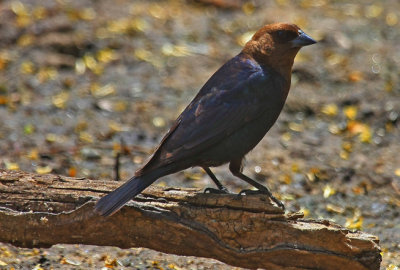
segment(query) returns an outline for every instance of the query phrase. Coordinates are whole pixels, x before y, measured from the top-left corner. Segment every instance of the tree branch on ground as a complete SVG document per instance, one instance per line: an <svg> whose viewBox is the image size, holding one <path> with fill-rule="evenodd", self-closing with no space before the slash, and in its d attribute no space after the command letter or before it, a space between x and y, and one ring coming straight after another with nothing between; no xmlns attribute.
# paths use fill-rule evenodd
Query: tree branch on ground
<svg viewBox="0 0 400 270"><path fill-rule="evenodd" d="M97 199L121 184L120 182L71 178L57 175L43 175L21 172L0 170L0 241L22 247L47 247L57 244L86 244L104 246L117 246L122 248L145 247L167 253L213 258L231 265L248 268L287 269L379 269L381 259L378 237L359 231L354 232L326 220L318 220L304 219L302 213L286 213L272 204L267 196L263 195L203 194L199 189L150 187L111 217L105 218L93 213L93 207Z"/></svg>

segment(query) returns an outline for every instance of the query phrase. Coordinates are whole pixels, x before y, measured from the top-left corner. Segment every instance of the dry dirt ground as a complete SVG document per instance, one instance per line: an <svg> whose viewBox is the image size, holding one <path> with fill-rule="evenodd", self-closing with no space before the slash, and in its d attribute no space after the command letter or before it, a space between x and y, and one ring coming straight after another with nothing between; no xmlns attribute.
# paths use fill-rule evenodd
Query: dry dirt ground
<svg viewBox="0 0 400 270"><path fill-rule="evenodd" d="M283 0L269 1L193 1L61 0L27 1L1 1L0 9L0 168L60 174L98 179L114 178L113 166L115 154L122 148L126 150L121 159L121 177L126 180L144 162L172 122L213 72L227 60L239 52L241 47L254 31L264 24L279 21L294 22L320 42L301 51L295 62L292 87L287 104L277 123L262 142L248 155L245 173L268 185L274 193L283 200L290 211L303 211L307 217L329 219L351 229L359 229L380 236L383 260L381 269L400 269L400 71L400 2L396 0L378 1ZM104 268L131 269L232 269L232 267L212 260L163 254L146 249L123 250L109 247L58 245L48 249L22 249L0 244L0 269L97 269ZM157 185L204 187L212 186L208 178L201 170L195 168L158 180ZM231 191L238 191L247 186L230 175L224 166L214 170Z"/></svg>

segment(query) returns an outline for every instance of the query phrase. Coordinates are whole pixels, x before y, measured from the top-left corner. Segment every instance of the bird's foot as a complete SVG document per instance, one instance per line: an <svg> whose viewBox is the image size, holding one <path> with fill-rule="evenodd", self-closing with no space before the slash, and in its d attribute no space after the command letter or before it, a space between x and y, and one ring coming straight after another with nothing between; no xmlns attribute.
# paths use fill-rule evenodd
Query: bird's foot
<svg viewBox="0 0 400 270"><path fill-rule="evenodd" d="M222 189L208 188L207 187L204 191L204 193L215 194L228 194L230 193L224 186Z"/></svg>
<svg viewBox="0 0 400 270"><path fill-rule="evenodd" d="M273 196L269 190L255 190L245 189L247 190L243 190L238 193L239 196L244 195L252 195L263 194L268 195L271 200L275 202L278 206L279 207L283 210L285 210L285 207L283 203L278 199L274 196Z"/></svg>

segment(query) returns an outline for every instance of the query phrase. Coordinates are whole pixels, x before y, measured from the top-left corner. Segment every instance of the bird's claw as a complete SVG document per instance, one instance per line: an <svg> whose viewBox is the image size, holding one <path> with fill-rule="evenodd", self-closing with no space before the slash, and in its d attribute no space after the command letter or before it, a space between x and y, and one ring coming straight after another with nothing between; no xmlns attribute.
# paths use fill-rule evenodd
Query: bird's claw
<svg viewBox="0 0 400 270"><path fill-rule="evenodd" d="M238 196L245 195L249 195L264 194L268 195L271 200L275 202L278 206L279 207L283 210L285 210L285 207L283 203L269 192L269 190L263 191L265 190L255 190L245 189L247 190L243 190L238 193Z"/></svg>
<svg viewBox="0 0 400 270"><path fill-rule="evenodd" d="M204 190L204 193L215 194L229 194L229 191L224 187L223 189L207 188Z"/></svg>

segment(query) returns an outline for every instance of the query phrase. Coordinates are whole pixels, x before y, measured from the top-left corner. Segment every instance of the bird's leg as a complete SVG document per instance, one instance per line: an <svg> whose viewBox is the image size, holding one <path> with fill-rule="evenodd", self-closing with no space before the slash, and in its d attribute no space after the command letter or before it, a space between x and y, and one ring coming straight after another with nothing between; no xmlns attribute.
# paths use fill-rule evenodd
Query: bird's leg
<svg viewBox="0 0 400 270"><path fill-rule="evenodd" d="M241 172L242 170L242 159L238 159L240 160L234 160L230 162L229 168L233 175L245 181L258 189L257 191L251 190L244 190L239 193L240 194L253 194L255 193L259 194L259 193L268 195L276 204L284 210L285 208L283 203L275 197L274 197L270 191L267 187L262 185L256 181L248 177Z"/></svg>
<svg viewBox="0 0 400 270"><path fill-rule="evenodd" d="M229 193L229 192L226 187L223 186L213 173L208 167L202 167L205 172L206 172L216 185L218 188L219 189L210 188L206 188L204 192L205 193L215 193L219 194L223 193L224 194Z"/></svg>

